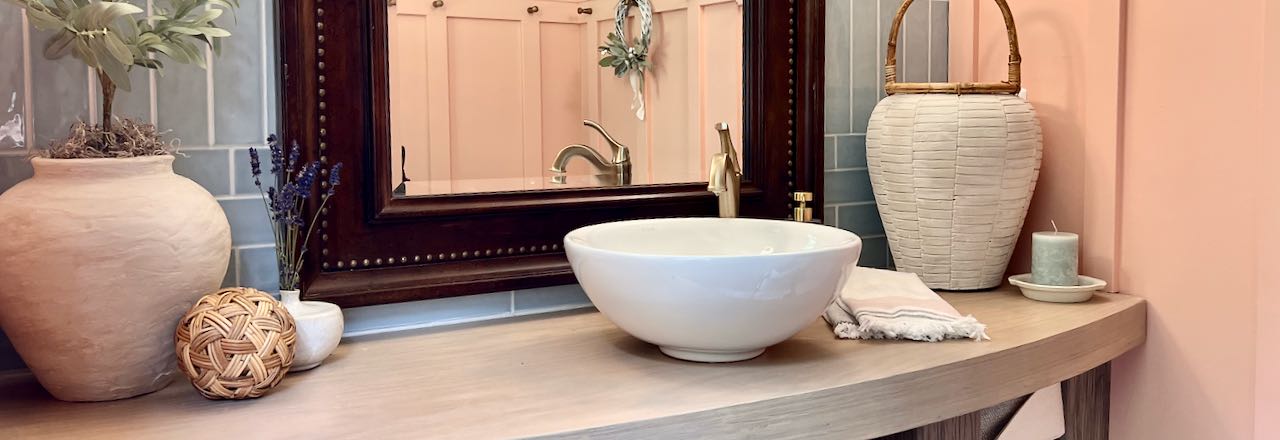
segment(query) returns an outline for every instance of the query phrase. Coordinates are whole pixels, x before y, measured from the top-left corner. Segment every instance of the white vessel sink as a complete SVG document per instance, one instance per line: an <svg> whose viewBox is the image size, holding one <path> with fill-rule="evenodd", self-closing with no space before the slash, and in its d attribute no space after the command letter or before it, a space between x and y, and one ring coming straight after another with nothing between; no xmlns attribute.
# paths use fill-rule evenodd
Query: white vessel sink
<svg viewBox="0 0 1280 440"><path fill-rule="evenodd" d="M676 218L617 222L590 226L571 231L565 238L565 250L579 282L598 309L623 330L640 339L659 346L663 353L675 358L703 362L730 362L755 358L770 346L782 342L812 323L827 306L842 283L847 269L855 263L863 245L855 234L827 226L787 221L709 218Z"/></svg>

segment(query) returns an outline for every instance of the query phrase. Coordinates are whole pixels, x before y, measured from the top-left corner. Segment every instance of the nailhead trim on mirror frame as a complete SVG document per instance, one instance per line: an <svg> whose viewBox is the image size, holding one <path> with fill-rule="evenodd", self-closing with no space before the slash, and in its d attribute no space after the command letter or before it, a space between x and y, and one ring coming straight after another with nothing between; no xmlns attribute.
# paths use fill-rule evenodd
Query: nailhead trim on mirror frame
<svg viewBox="0 0 1280 440"><path fill-rule="evenodd" d="M788 132L791 138L787 142L788 151L787 172L787 185L789 190L795 190L795 159L796 150L793 131L796 123L795 55L796 51L796 15L795 0L788 0L788 46ZM322 265L323 270L338 270L384 266L413 265L433 262L433 250L425 250L425 260L422 255L405 256L387 258L385 262L380 258L375 258L371 263L369 259L340 257L326 258ZM438 253L437 261L493 258L519 254L543 252L559 252L559 243L552 243L532 246L515 248L511 247L490 249L461 252L461 259L456 251ZM326 113L325 90L322 85L318 92L320 99L318 103L320 149L322 162L326 162L324 154L327 147ZM325 84L325 74L324 50L322 46L317 49L316 64L319 84ZM320 46L324 43L323 7L317 7L316 12L317 41ZM318 232L325 243L329 239L322 226ZM327 246L322 249L322 256L330 257ZM322 217L327 219L328 207L322 210ZM322 5L325 0L316 0L318 5ZM789 209L791 205L789 201L785 203Z"/></svg>

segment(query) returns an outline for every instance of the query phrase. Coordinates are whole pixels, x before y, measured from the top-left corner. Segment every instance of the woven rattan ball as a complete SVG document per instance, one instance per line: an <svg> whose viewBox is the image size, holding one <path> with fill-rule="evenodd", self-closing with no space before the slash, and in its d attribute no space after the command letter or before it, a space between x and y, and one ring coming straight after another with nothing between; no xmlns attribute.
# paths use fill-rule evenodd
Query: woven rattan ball
<svg viewBox="0 0 1280 440"><path fill-rule="evenodd" d="M283 379L293 362L296 338L295 322L283 305L267 294L251 288L229 288L202 297L180 321L175 334L176 351L179 367L190 379L197 390L208 399L246 399L259 397L267 393Z"/></svg>

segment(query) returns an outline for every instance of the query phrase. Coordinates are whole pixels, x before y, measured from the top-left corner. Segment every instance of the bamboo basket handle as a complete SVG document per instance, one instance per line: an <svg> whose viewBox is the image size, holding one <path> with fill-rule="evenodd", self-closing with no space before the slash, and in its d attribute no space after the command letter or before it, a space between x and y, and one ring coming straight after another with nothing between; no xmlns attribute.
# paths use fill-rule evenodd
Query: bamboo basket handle
<svg viewBox="0 0 1280 440"><path fill-rule="evenodd" d="M1015 22L1006 0L994 0L1002 12L1008 35L1010 53L1008 68L1008 81L997 83L897 83L897 49L899 32L906 13L914 0L904 0L893 21L888 42L885 70L885 90L888 95L903 94L949 93L958 94L1018 94L1021 89L1021 58Z"/></svg>

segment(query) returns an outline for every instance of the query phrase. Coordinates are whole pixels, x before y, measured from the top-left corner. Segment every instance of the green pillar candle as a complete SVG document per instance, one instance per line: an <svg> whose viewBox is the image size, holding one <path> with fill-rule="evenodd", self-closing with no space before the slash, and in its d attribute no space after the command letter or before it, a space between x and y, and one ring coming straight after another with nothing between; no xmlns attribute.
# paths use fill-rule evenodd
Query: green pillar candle
<svg viewBox="0 0 1280 440"><path fill-rule="evenodd" d="M1051 231L1049 232L1034 232L1032 238L1032 282L1036 284L1054 286L1075 286L1079 285L1078 270L1078 235L1074 233Z"/></svg>

